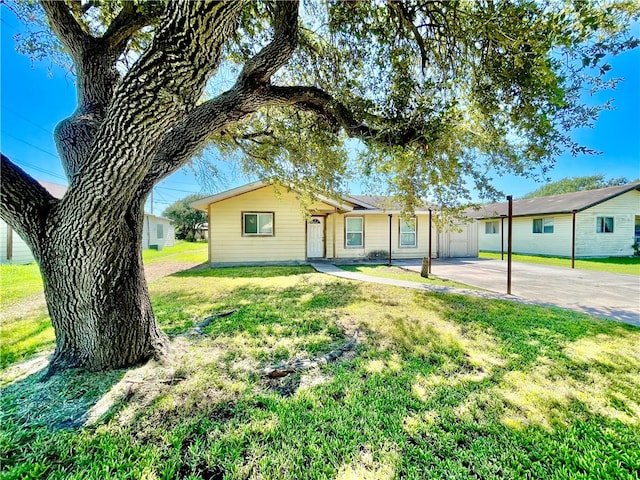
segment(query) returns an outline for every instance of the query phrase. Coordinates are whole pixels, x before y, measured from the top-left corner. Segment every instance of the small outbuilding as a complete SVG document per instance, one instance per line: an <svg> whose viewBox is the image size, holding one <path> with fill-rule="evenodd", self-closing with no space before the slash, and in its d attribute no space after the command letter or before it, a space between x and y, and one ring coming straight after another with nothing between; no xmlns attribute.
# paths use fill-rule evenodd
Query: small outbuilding
<svg viewBox="0 0 640 480"><path fill-rule="evenodd" d="M27 264L35 261L30 249L24 241L4 220L0 219L0 263ZM145 214L143 228L143 249L155 248L160 250L164 247L174 246L175 241L175 233L173 225L169 219L148 214ZM62 198L66 192L67 188L66 186L43 181L38 182L51 193L56 198Z"/></svg>
<svg viewBox="0 0 640 480"><path fill-rule="evenodd" d="M216 194L191 203L192 207L208 213L209 261L213 266L276 263L302 263L317 259L351 261L420 258L428 256L430 237L432 256L477 256L477 230L473 224L460 225L455 231L439 233L434 225L429 233L430 211L426 204L415 211L411 218L403 217L399 206L392 204L387 197L358 195L333 199L321 196L305 209L300 194L293 188L279 187L264 181L258 181Z"/></svg>
<svg viewBox="0 0 640 480"><path fill-rule="evenodd" d="M513 251L518 253L570 257L573 250L576 257L632 256L636 251L640 242L640 181L632 184L544 197L518 200L513 201ZM508 232L507 227L508 202L485 205L475 210L469 210L468 215L478 220L479 249L485 251L500 251L506 245Z"/></svg>

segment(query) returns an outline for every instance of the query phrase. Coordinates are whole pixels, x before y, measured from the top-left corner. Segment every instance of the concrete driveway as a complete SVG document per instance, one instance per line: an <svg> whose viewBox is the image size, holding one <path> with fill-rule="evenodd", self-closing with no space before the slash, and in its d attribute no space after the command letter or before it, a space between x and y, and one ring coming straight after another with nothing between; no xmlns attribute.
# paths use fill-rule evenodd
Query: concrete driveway
<svg viewBox="0 0 640 480"><path fill-rule="evenodd" d="M574 269L517 262L512 262L512 295L537 303L551 305L625 322L640 327L640 276ZM432 274L441 278L445 278L469 285L500 293L506 293L506 280L507 262L498 260L457 258L443 260L435 258L432 262ZM419 260L413 261L394 261L395 265L420 272L421 265Z"/></svg>

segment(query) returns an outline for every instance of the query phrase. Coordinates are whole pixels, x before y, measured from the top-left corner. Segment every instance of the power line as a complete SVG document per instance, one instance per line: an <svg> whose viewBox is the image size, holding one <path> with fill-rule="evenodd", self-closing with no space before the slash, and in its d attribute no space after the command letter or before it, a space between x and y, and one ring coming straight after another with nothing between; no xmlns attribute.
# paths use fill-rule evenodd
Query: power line
<svg viewBox="0 0 640 480"><path fill-rule="evenodd" d="M47 174L53 177L61 179L67 181L66 177L57 174L42 168L28 163L14 157L10 160L19 166L24 167L30 168L39 172Z"/></svg>
<svg viewBox="0 0 640 480"><path fill-rule="evenodd" d="M54 134L55 133L48 129L43 126L36 123L27 117L9 108L2 104L1 108L15 116L16 116L45 132L49 134L54 135Z"/></svg>
<svg viewBox="0 0 640 480"><path fill-rule="evenodd" d="M156 186L156 188L157 188L174 191L193 194L198 193L193 190L185 190L172 188L168 187L160 186Z"/></svg>
<svg viewBox="0 0 640 480"><path fill-rule="evenodd" d="M3 131L2 130L2 134L7 136L38 150L51 156L59 160L59 159L58 155L54 154L35 145L29 142L19 138L7 132Z"/></svg>

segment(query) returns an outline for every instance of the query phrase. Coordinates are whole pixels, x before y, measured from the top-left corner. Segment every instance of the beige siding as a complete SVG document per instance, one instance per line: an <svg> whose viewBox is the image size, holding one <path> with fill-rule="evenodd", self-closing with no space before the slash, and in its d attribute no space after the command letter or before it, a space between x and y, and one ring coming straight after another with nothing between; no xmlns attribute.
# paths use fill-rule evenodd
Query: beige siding
<svg viewBox="0 0 640 480"><path fill-rule="evenodd" d="M571 256L572 222L572 214L563 214L561 215L550 215L515 218L513 221L513 251L520 253L534 253L558 256ZM538 218L547 219L553 219L553 233L533 233L533 220Z"/></svg>
<svg viewBox="0 0 640 480"><path fill-rule="evenodd" d="M504 232L502 228L502 222L499 220L480 220L478 223L478 241L480 250L491 251L500 251L502 246L502 238L504 235L504 248L507 249L507 220L504 221ZM498 233L486 234L486 224L493 221L498 221Z"/></svg>
<svg viewBox="0 0 640 480"><path fill-rule="evenodd" d="M7 231L10 227L2 220L0 218L0 263L28 264L34 262L35 260L28 246L15 231L11 230L12 236L11 240L12 244L12 251L10 260L7 257Z"/></svg>
<svg viewBox="0 0 640 480"><path fill-rule="evenodd" d="M438 256L443 258L454 257L478 257L478 230L477 221L472 221L474 222L457 224L441 232L439 236L439 247Z"/></svg>
<svg viewBox="0 0 640 480"><path fill-rule="evenodd" d="M633 190L577 214L576 223L576 256L628 256L633 255L632 245L635 238L634 230L635 226L635 217L640 215L640 192ZM597 217L614 217L614 233L596 233Z"/></svg>
<svg viewBox="0 0 640 480"><path fill-rule="evenodd" d="M627 256L633 254L635 216L640 215L640 192L633 190L576 214L576 257L601 256ZM572 248L572 214L547 215L518 217L513 219L513 252L524 253L559 256L571 256ZM500 238L503 233L505 240L505 252L507 248L507 219L504 223L505 231L500 234L485 234L485 221L479 221L480 250L500 251ZM533 233L533 222L534 218L553 218L554 226L554 233ZM614 217L614 233L596 233L597 217Z"/></svg>
<svg viewBox="0 0 640 480"><path fill-rule="evenodd" d="M306 221L299 201L293 193L280 189L277 195L272 185L265 187L209 205L210 255L210 262L214 264L236 263L283 262L302 262L306 260ZM242 212L274 212L274 236L242 236ZM330 212L333 207L322 204L313 206Z"/></svg>
<svg viewBox="0 0 640 480"><path fill-rule="evenodd" d="M389 214L364 214L360 215L356 212L351 212L347 214L337 214L329 215L327 219L327 257L332 258L345 258L364 259L376 251L384 251L388 256L389 246ZM429 220L428 215L416 215L416 231L417 247L399 247L399 227L400 215L394 214L391 221L391 237L392 255L393 259L410 258L420 258L428 255L428 230ZM345 217L362 217L364 221L364 248L353 248L345 246ZM434 226L432 233L432 255L437 256L437 233ZM335 219L335 254L333 250L333 230Z"/></svg>
<svg viewBox="0 0 640 480"><path fill-rule="evenodd" d="M558 256L571 256L572 220L572 214L559 214L557 215L544 215L525 217L514 217L513 222L513 234L512 247L514 253L534 254ZM508 250L508 220L504 219L504 232L500 223L500 234L487 234L485 228L487 221L479 221L479 250L496 251L501 251L501 239L504 235L504 252ZM533 219L553 219L554 233L533 233Z"/></svg>

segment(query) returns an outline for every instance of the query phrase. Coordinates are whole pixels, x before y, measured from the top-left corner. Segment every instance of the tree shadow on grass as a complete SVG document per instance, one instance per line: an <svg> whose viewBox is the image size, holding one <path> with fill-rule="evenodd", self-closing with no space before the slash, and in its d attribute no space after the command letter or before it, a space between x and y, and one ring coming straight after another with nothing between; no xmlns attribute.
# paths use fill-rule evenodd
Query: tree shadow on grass
<svg viewBox="0 0 640 480"><path fill-rule="evenodd" d="M55 375L44 381L46 367L2 389L0 402L3 428L10 436L14 428L31 429L45 428L52 431L83 426L87 418L87 413L105 393L109 391L125 374L126 370L117 370L98 374L80 370L70 370Z"/></svg>
<svg viewBox="0 0 640 480"><path fill-rule="evenodd" d="M582 316L545 308L522 310L515 304L472 300L443 295L403 293L375 287L369 291L351 281L327 284L296 284L278 288L278 294L264 286L237 285L215 300L186 288L166 301L178 307L181 302L202 300L212 312L245 299L238 312L206 327L207 337L183 338L182 357L176 368L152 382L149 376L93 429L67 433L49 442L32 442L33 428L11 434L10 460L27 464L45 458L51 472L90 479L99 475L115 477L202 478L442 478L550 478L554 477L631 478L637 461L638 429L626 419L610 417L612 410L593 411L593 404L574 395L543 404L540 395L551 393L564 382L587 386L597 373L603 393L590 392L601 400L611 392L604 381L628 382L625 394L632 395L634 360L631 327L589 320ZM316 371L323 380L305 388L303 378L294 378L283 392L266 389L256 370L271 359L272 351L292 341L290 353L306 351L348 312L368 333L357 358L347 362L339 360ZM538 412L508 393L520 389L549 420L547 425L537 421ZM520 410L530 423L509 423L505 413ZM322 331L302 326L315 320L325 324ZM626 362L604 346L616 343ZM260 311L266 311L265 325L253 321ZM557 364L549 373L545 357ZM367 305L356 304L364 295ZM377 312L377 322L367 320ZM145 389L151 382L158 390Z"/></svg>
<svg viewBox="0 0 640 480"><path fill-rule="evenodd" d="M251 337L276 334L298 336L316 333L323 330L335 315L335 311L352 303L359 295L358 284L347 282L315 283L302 281L292 285L279 288L273 288L249 284L243 284L227 288L222 294L216 292L209 295L203 292L187 288L177 288L168 293L153 295L152 300L154 311L163 329L170 335L182 334L207 318L222 312L233 311L231 315L213 319L204 331L209 335L232 335L240 332Z"/></svg>

